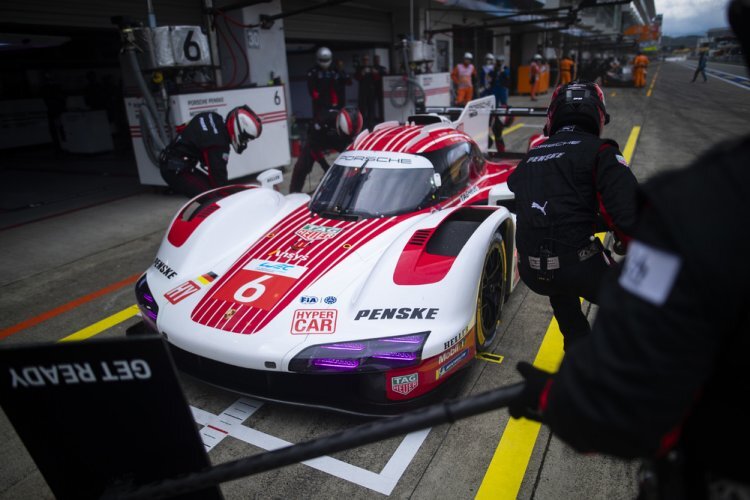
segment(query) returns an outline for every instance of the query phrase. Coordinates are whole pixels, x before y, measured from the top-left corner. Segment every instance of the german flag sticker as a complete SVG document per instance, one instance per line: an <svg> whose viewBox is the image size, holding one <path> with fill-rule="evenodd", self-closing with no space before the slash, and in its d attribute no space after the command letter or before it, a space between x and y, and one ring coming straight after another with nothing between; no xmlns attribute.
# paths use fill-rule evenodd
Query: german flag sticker
<svg viewBox="0 0 750 500"><path fill-rule="evenodd" d="M203 275L197 278L198 281L203 284L206 285L214 281L217 276L218 275L212 272L208 273Z"/></svg>

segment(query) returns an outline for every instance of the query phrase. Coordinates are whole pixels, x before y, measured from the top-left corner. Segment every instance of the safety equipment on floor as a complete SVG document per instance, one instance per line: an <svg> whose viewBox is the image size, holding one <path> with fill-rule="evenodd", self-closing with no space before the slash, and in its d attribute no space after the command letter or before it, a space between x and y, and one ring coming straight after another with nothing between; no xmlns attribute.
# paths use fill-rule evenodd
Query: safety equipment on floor
<svg viewBox="0 0 750 500"><path fill-rule="evenodd" d="M240 154L244 151L249 141L258 138L262 132L262 123L260 117L246 105L232 109L227 116L226 123L232 146L236 153Z"/></svg>

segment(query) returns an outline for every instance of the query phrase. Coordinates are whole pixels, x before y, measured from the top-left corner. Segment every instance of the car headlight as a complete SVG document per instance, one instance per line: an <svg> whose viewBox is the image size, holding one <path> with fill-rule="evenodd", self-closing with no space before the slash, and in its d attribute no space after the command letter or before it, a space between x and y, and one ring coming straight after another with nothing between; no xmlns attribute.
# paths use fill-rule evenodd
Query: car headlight
<svg viewBox="0 0 750 500"><path fill-rule="evenodd" d="M413 334L359 341L330 343L312 346L305 349L292 359L289 366L290 371L310 373L372 372L378 372L418 365L421 361L422 348L430 332L421 332Z"/></svg>
<svg viewBox="0 0 750 500"><path fill-rule="evenodd" d="M135 291L138 306L142 314L142 318L145 324L154 331L158 331L156 323L159 310L158 306L148 285L145 274L136 282Z"/></svg>

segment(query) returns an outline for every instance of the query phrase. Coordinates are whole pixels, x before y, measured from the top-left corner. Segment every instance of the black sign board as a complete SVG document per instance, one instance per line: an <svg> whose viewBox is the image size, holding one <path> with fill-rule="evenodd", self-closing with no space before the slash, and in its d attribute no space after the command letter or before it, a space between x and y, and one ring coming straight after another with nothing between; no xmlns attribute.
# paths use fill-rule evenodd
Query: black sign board
<svg viewBox="0 0 750 500"><path fill-rule="evenodd" d="M210 464L163 340L158 336L14 347L0 349L0 403L56 497L63 500L97 498L116 485L137 485L207 468ZM218 487L179 497L186 499L222 499Z"/></svg>

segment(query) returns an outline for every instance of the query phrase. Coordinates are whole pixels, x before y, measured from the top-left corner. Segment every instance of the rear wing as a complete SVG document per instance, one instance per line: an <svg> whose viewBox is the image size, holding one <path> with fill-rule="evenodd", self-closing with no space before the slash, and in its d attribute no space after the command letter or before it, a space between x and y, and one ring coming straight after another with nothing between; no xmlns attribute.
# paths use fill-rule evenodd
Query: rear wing
<svg viewBox="0 0 750 500"><path fill-rule="evenodd" d="M543 117L547 116L547 107L503 107L489 110L489 116L520 116ZM469 106L471 103L466 108L454 107L427 107L424 112L428 114L435 114L447 116L452 119L459 117Z"/></svg>
<svg viewBox="0 0 750 500"><path fill-rule="evenodd" d="M495 108L496 102L494 96L488 96L470 101L465 107L426 107L420 115L409 117L409 122L417 122L421 117L423 124L425 118L432 117L433 120L439 120L438 116L442 116L452 121L452 125L458 130L463 132L472 137L483 153L487 154L489 143L488 139L491 117L509 117L522 116L543 118L547 116L547 108L535 107L507 107ZM493 128L495 135L499 132Z"/></svg>

